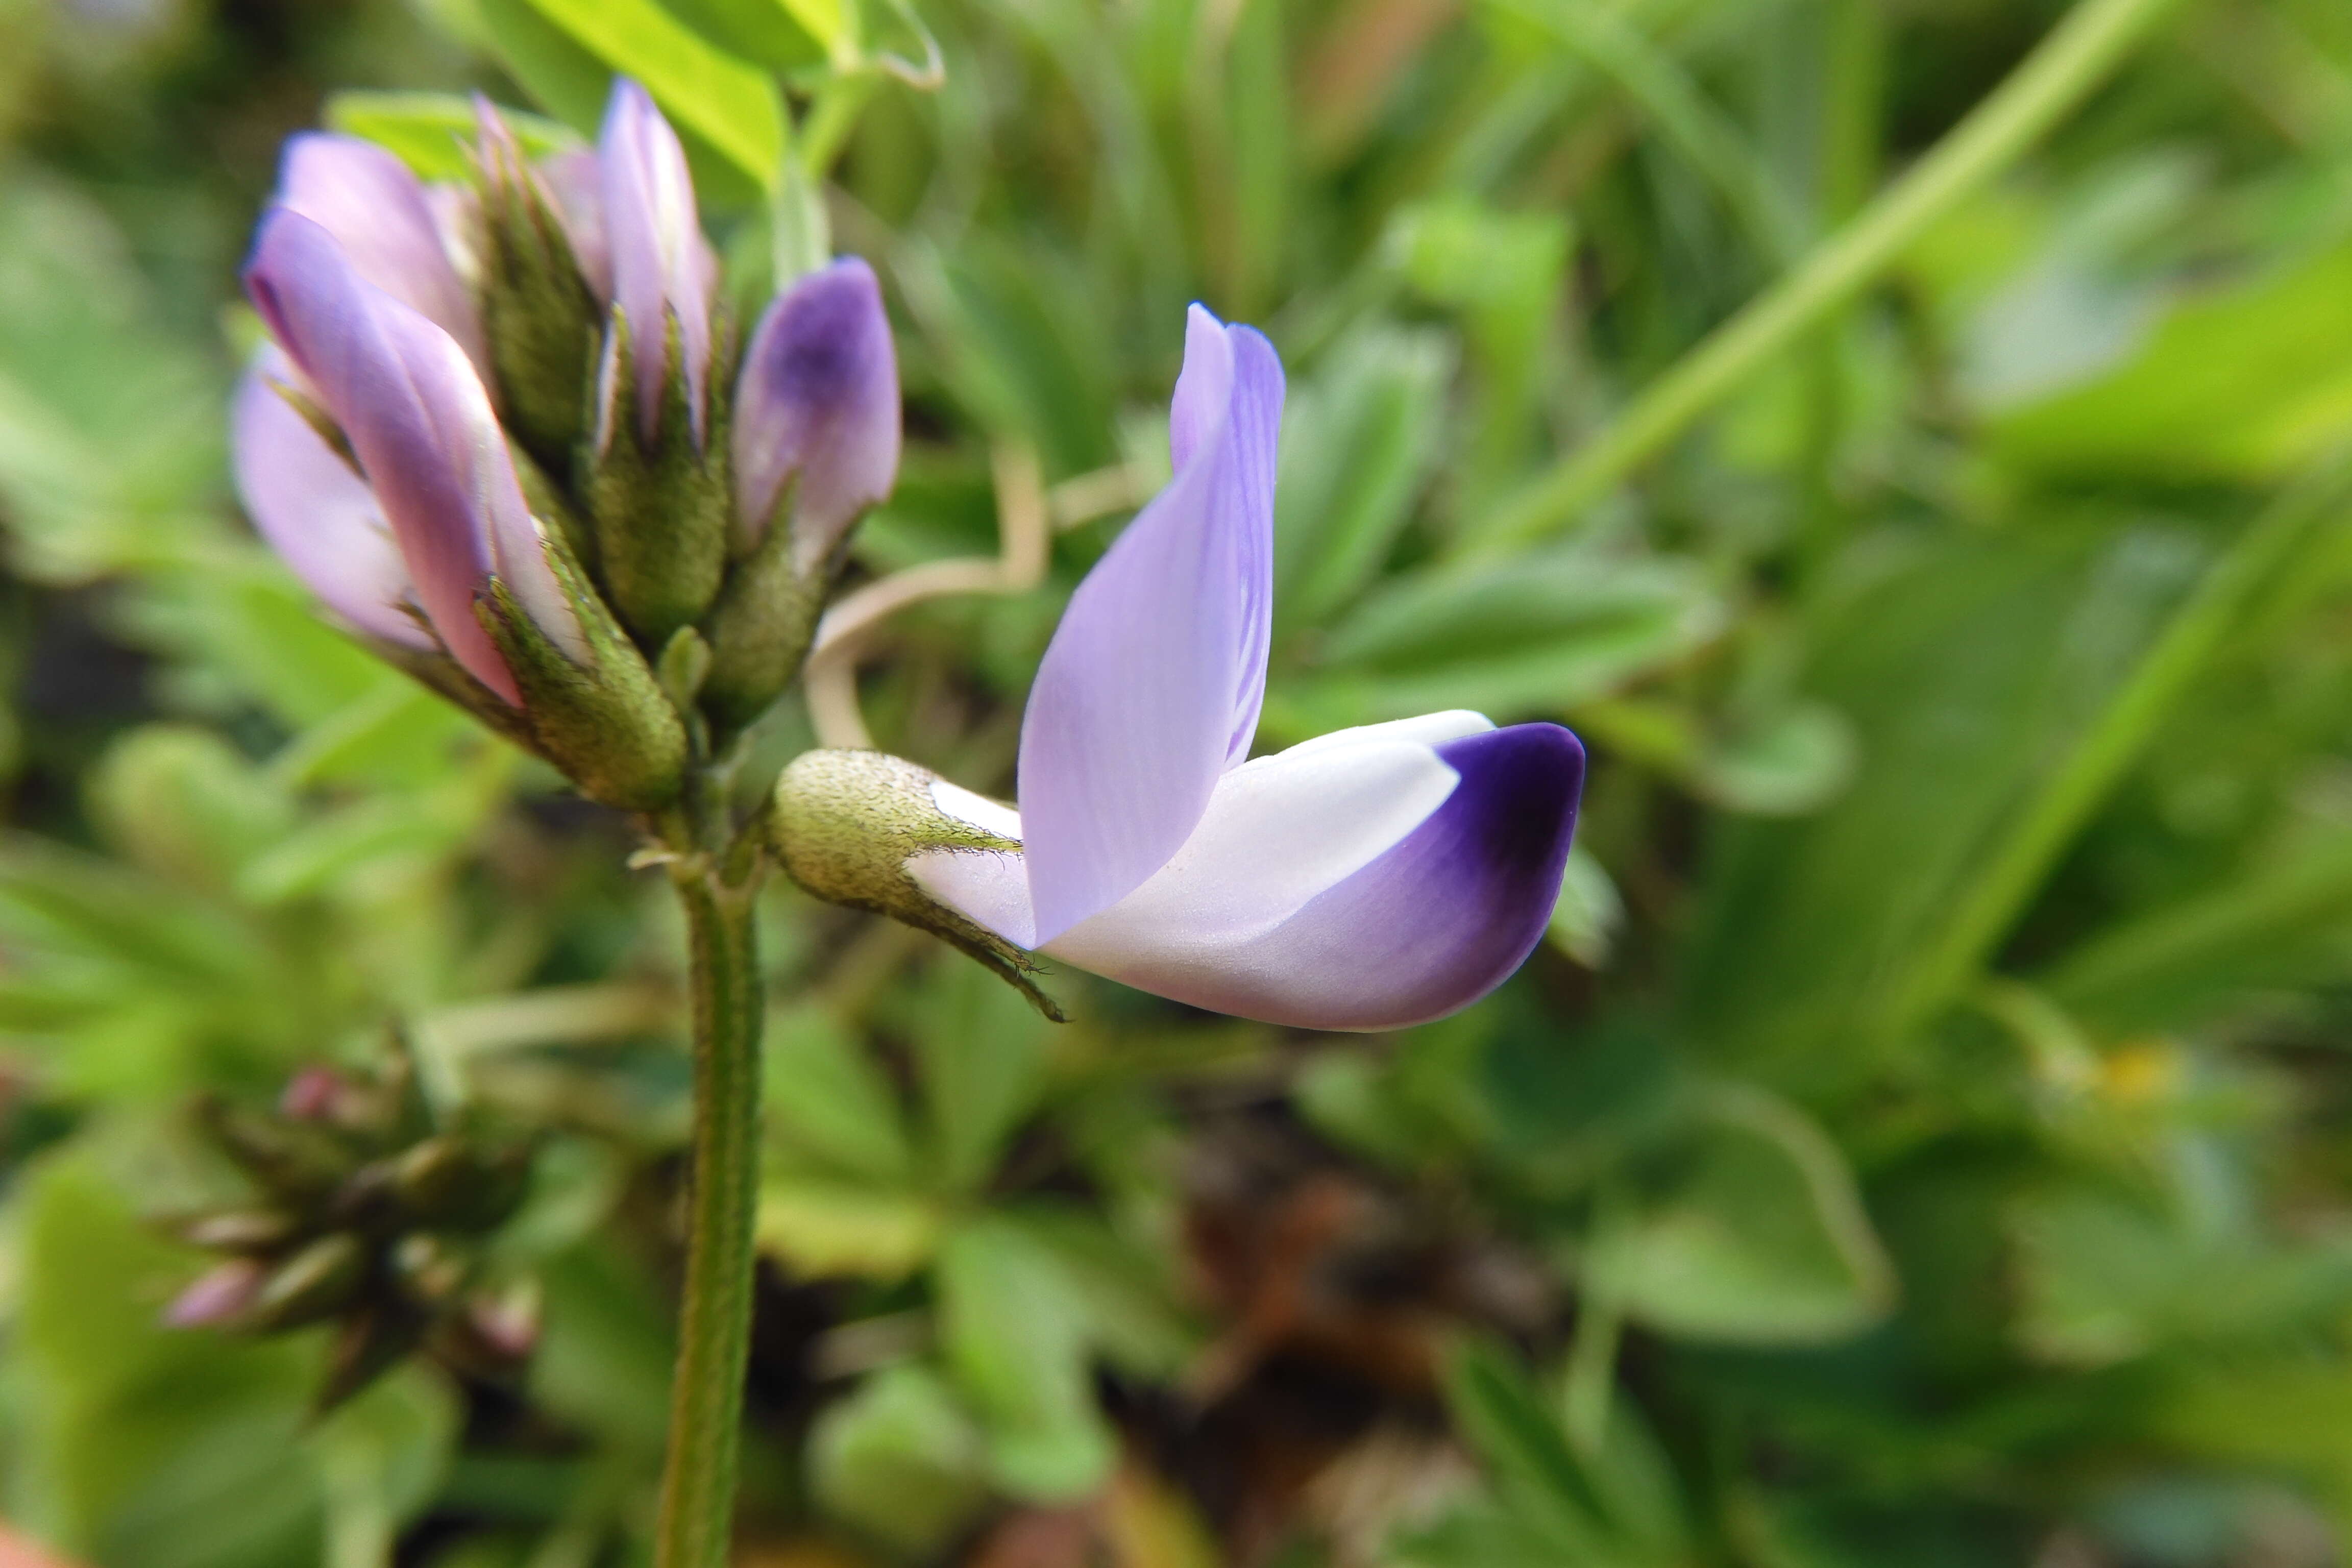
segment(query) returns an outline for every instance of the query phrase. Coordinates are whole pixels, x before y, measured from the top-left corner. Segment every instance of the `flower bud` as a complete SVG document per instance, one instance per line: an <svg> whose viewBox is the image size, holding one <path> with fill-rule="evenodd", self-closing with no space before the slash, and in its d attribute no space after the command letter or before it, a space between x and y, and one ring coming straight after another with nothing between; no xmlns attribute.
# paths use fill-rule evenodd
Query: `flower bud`
<svg viewBox="0 0 2352 1568"><path fill-rule="evenodd" d="M900 397L894 347L877 279L864 259L850 256L798 279L772 303L752 335L740 375L732 440L741 536L747 546L765 535L790 488L791 560L795 575L805 577L816 569L859 515L887 495L895 480L901 446Z"/></svg>
<svg viewBox="0 0 2352 1568"><path fill-rule="evenodd" d="M215 1145L271 1197L296 1206L316 1203L333 1192L352 1172L354 1162L330 1134L313 1125L263 1115L217 1099L206 1099L198 1105L199 1119Z"/></svg>
<svg viewBox="0 0 2352 1568"><path fill-rule="evenodd" d="M348 1232L333 1232L308 1245L274 1268L256 1291L245 1317L255 1328L276 1331L297 1327L335 1315L357 1295L363 1279L367 1254L358 1239Z"/></svg>
<svg viewBox="0 0 2352 1568"><path fill-rule="evenodd" d="M234 1322L243 1317L253 1304L267 1273L257 1259L236 1258L213 1267L179 1292L166 1308L161 1318L166 1327L184 1329Z"/></svg>
<svg viewBox="0 0 2352 1568"><path fill-rule="evenodd" d="M739 560L709 624L714 662L703 692L704 706L722 730L747 723L767 707L792 679L806 653L849 530L894 484L900 449L901 417L895 352L877 282L864 260L847 257L798 280L771 305L752 336L739 380L732 435Z"/></svg>
<svg viewBox="0 0 2352 1568"><path fill-rule="evenodd" d="M576 658L587 652L578 614L555 582L483 384L452 337L420 314L363 280L327 231L298 214L283 210L266 218L245 277L249 292L270 329L343 432L393 531L425 616L452 658L509 704L520 705L521 690L474 614L475 596L496 576L544 637Z"/></svg>
<svg viewBox="0 0 2352 1568"><path fill-rule="evenodd" d="M583 647L578 656L549 638L504 581L494 581L477 608L479 618L522 696L528 744L566 773L587 797L623 810L655 811L677 798L687 765L688 742L684 722L642 654L560 544L550 542L544 559L573 609Z"/></svg>
<svg viewBox="0 0 2352 1568"><path fill-rule="evenodd" d="M678 630L701 618L721 589L730 537L730 485L723 444L706 447L696 438L684 381L671 378L654 432L647 437L629 413L635 366L643 353L661 358L663 344L641 341L631 318L617 312L608 331L595 395L599 401L596 437L583 488L598 576L615 610L644 647L657 654ZM674 351L678 329L672 318L668 342Z"/></svg>
<svg viewBox="0 0 2352 1568"><path fill-rule="evenodd" d="M422 1092L408 1047L395 1032L385 1056L369 1071L314 1067L294 1076L273 1109L206 1102L200 1109L215 1139L253 1178L258 1192L241 1205L169 1219L165 1226L183 1240L227 1258L201 1273L164 1310L166 1324L268 1335L334 1319L339 1328L318 1402L323 1410L355 1393L378 1373L417 1348L479 1345L472 1318L486 1300L487 1234L513 1217L527 1190L532 1143L490 1126L454 1122ZM514 1369L515 1352L509 1349L454 1363ZM493 1281L508 1299L529 1300L528 1279Z"/></svg>
<svg viewBox="0 0 2352 1568"><path fill-rule="evenodd" d="M526 158L510 128L489 102L478 99L478 163L480 181L481 295L486 339L510 426L527 451L558 472L568 467L588 416L602 306L556 198Z"/></svg>
<svg viewBox="0 0 2352 1568"><path fill-rule="evenodd" d="M1019 842L996 836L940 805L939 791L964 794L919 765L877 751L822 750L804 752L786 768L776 784L769 824L771 842L787 873L803 889L828 901L877 912L936 934L990 968L1024 993L1046 1016L1063 1022L1061 1008L1031 978L1037 967L1025 952L963 915L932 900L906 870L908 858L929 851L991 856L1019 852Z"/></svg>
<svg viewBox="0 0 2352 1568"><path fill-rule="evenodd" d="M711 342L710 319L716 269L698 226L698 212L682 143L643 88L627 78L614 79L598 145L605 230L611 256L614 301L636 347L633 374L640 433L650 442L659 426L667 381L674 372L682 384L697 442L702 437Z"/></svg>
<svg viewBox="0 0 2352 1568"><path fill-rule="evenodd" d="M268 1252L278 1248L292 1240L297 1229L294 1219L277 1210L233 1210L199 1215L182 1224L177 1229L181 1238L192 1245L210 1250L224 1252Z"/></svg>
<svg viewBox="0 0 2352 1568"><path fill-rule="evenodd" d="M477 1231L493 1227L510 1215L523 1194L530 1164L529 1148L520 1144L487 1149L475 1141L449 1133L419 1142L403 1152L391 1168L391 1190L403 1215L418 1226Z"/></svg>
<svg viewBox="0 0 2352 1568"><path fill-rule="evenodd" d="M396 156L373 142L345 135L312 132L289 140L283 156L275 205L310 219L331 235L361 278L417 311L454 338L478 367L489 364L473 299L452 259L447 237L424 185Z"/></svg>

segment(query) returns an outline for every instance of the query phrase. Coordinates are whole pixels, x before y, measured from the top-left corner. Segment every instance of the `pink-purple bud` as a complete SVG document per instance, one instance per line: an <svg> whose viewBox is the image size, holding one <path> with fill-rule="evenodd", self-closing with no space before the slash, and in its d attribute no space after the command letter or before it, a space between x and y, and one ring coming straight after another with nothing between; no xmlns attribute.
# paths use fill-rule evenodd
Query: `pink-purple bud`
<svg viewBox="0 0 2352 1568"><path fill-rule="evenodd" d="M325 228L296 213L282 209L266 217L244 276L249 294L271 331L345 435L399 547L421 609L451 656L494 693L520 706L520 691L473 608L495 572L533 623L569 655L585 657L585 640L546 560L488 395L471 363L446 331L364 279Z"/></svg>
<svg viewBox="0 0 2352 1568"><path fill-rule="evenodd" d="M240 1317L254 1301L267 1275L263 1264L251 1258L237 1258L215 1265L183 1289L165 1309L161 1319L168 1328L188 1329L216 1324Z"/></svg>
<svg viewBox="0 0 2352 1568"><path fill-rule="evenodd" d="M415 310L455 338L477 365L487 364L481 325L472 299L453 261L442 219L425 186L397 157L373 142L334 133L314 132L295 136L286 144L275 205L312 220L332 236L360 277Z"/></svg>
<svg viewBox="0 0 2352 1568"><path fill-rule="evenodd" d="M710 313L716 279L713 260L700 232L695 196L682 143L643 88L625 77L614 80L599 142L604 232L610 253L613 297L626 322L632 352L641 430L649 440L658 426L667 369L665 348L670 320L676 320L682 374L698 441L704 430L706 382L711 349Z"/></svg>
<svg viewBox="0 0 2352 1568"><path fill-rule="evenodd" d="M740 372L732 439L740 523L748 539L757 540L769 525L788 481L793 484L790 524L794 570L803 574L821 561L858 515L889 493L895 480L901 447L901 409L894 346L877 281L865 260L850 256L800 279L772 303L753 334Z"/></svg>
<svg viewBox="0 0 2352 1568"><path fill-rule="evenodd" d="M433 637L412 614L414 592L409 574L372 490L279 390L297 384L299 374L280 349L267 344L237 389L232 411L232 454L236 482L246 509L263 538L318 599L353 628L371 637L424 650L433 647Z"/></svg>

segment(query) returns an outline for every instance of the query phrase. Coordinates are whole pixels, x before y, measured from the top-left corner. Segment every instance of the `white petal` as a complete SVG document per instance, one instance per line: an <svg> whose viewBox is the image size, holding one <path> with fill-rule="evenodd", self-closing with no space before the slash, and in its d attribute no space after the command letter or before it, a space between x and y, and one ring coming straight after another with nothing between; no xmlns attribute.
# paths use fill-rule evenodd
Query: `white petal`
<svg viewBox="0 0 2352 1568"><path fill-rule="evenodd" d="M1317 897L1391 849L1444 804L1457 782L1457 774L1425 742L1345 731L1245 764L1222 776L1195 833L1163 868L1116 905L1080 922L1044 950L1072 963L1154 990L1166 987L1134 975L1226 968L1247 958L1246 948Z"/></svg>
<svg viewBox="0 0 2352 1568"><path fill-rule="evenodd" d="M1183 982L1251 964L1249 947L1312 900L1378 858L1425 821L1452 794L1457 776L1432 750L1434 742L1493 728L1480 714L1454 712L1336 732L1234 769L1220 777L1197 828L1168 864L1126 898L1054 939L1043 951L1073 964L1151 990L1192 990ZM934 897L1024 947L1034 944L1035 926L1022 858L1010 854L937 849L909 858L908 872ZM1021 837L1021 817L1010 808L943 782L933 786L934 800L945 813L1003 837Z"/></svg>

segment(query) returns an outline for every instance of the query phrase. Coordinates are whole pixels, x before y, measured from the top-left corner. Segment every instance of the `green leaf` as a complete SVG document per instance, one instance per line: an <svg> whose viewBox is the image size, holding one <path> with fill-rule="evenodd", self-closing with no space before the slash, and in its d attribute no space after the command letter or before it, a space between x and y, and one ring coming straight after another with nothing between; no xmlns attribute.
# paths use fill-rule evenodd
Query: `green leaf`
<svg viewBox="0 0 2352 1568"><path fill-rule="evenodd" d="M598 122L604 89L596 71L626 73L640 82L678 129L711 151L760 192L773 190L781 177L789 126L780 92L767 74L717 47L651 0L491 0L483 10L498 46L519 78L562 119L583 128ZM545 36L551 28L571 50L558 47Z"/></svg>
<svg viewBox="0 0 2352 1568"><path fill-rule="evenodd" d="M471 99L454 93L345 90L331 95L324 107L323 121L332 129L372 141L396 153L420 178L457 182L470 176L472 165L468 151L477 133L477 118ZM570 127L551 119L509 108L500 111L529 155L541 157L583 146L582 139Z"/></svg>
<svg viewBox="0 0 2352 1568"><path fill-rule="evenodd" d="M213 731L178 725L148 725L126 732L102 756L88 784L91 813L115 850L144 869L194 888L223 889L232 886L243 867L294 825L295 805L268 775Z"/></svg>
<svg viewBox="0 0 2352 1568"><path fill-rule="evenodd" d="M1597 970L1606 967L1625 913L1622 897L1608 873L1581 844L1573 846L1564 872L1562 886L1547 928L1547 941L1586 968Z"/></svg>
<svg viewBox="0 0 2352 1568"><path fill-rule="evenodd" d="M1445 1362L1444 1389L1455 1424L1494 1476L1499 1510L1477 1504L1457 1510L1443 1528L1407 1548L1406 1562L1472 1563L1453 1554L1470 1541L1484 1541L1507 1562L1595 1563L1612 1568L1670 1568L1688 1563L1688 1521L1671 1470L1655 1437L1628 1397L1614 1400L1597 1452L1580 1453L1569 1438L1563 1419L1516 1357L1496 1346L1472 1341L1452 1346ZM1549 1551L1530 1552L1538 1542Z"/></svg>
<svg viewBox="0 0 2352 1568"><path fill-rule="evenodd" d="M224 532L211 509L222 465L222 376L206 356L166 328L150 287L116 224L86 194L26 172L0 177L0 207L10 215L0 237L0 488L14 565L45 582L80 582L132 565L174 557L195 542L220 541Z"/></svg>
<svg viewBox="0 0 2352 1568"><path fill-rule="evenodd" d="M974 1191L990 1180L1006 1140L1036 1105L1044 1085L1049 1025L1024 998L973 963L932 963L914 1042L919 1061L935 1179L949 1192Z"/></svg>
<svg viewBox="0 0 2352 1568"><path fill-rule="evenodd" d="M942 1215L930 1200L903 1191L803 1176L772 1179L761 1187L757 1219L758 1245L802 1278L856 1277L892 1282L908 1277L932 1258L942 1226Z"/></svg>
<svg viewBox="0 0 2352 1568"><path fill-rule="evenodd" d="M247 865L236 884L240 894L265 905L319 895L362 868L394 859L431 859L451 849L469 824L452 823L432 797L406 795L369 797L310 821L284 836Z"/></svg>
<svg viewBox="0 0 2352 1568"><path fill-rule="evenodd" d="M956 1229L943 1247L937 1271L942 1349L961 1391L984 1420L989 1470L998 1485L1017 1496L1042 1501L1068 1500L1088 1495L1104 1481L1116 1459L1117 1444L1096 1405L1090 1370L1090 1319L1082 1287L1052 1249L1016 1222L990 1215Z"/></svg>
<svg viewBox="0 0 2352 1568"><path fill-rule="evenodd" d="M1076 1205L1032 1200L1003 1212L1052 1255L1084 1302L1089 1344L1111 1365L1138 1378L1175 1381L1202 1348L1202 1335L1178 1305L1178 1289L1165 1259L1156 1251L1114 1232L1100 1217Z"/></svg>
<svg viewBox="0 0 2352 1568"><path fill-rule="evenodd" d="M202 1268L202 1259L165 1242L140 1221L99 1161L83 1146L60 1152L33 1175L20 1203L19 1300L14 1363L25 1388L14 1439L36 1485L16 1494L34 1506L24 1524L73 1553L128 1568L307 1568L320 1562L322 1500L303 1432L318 1359L316 1340L258 1343L163 1328L156 1317L164 1302Z"/></svg>
<svg viewBox="0 0 2352 1568"><path fill-rule="evenodd" d="M2157 476L2177 480L2277 479L2305 464L2352 432L2352 247L2340 247L2299 264L2181 304L2150 334L2143 351L2099 379L2009 414L1993 426L1996 450L2020 465L2067 474Z"/></svg>
<svg viewBox="0 0 2352 1568"><path fill-rule="evenodd" d="M2179 1020L2205 1016L2269 987L2336 984L2347 971L2342 933L2352 921L2352 836L2339 832L2301 837L2200 890L2105 925L2055 965L2043 984L2065 1008L2116 1028L2177 1026Z"/></svg>
<svg viewBox="0 0 2352 1568"><path fill-rule="evenodd" d="M788 76L823 66L829 58L828 39L816 35L800 14L803 8L782 0L670 0L667 7L704 36L745 60ZM820 1L815 9L824 13L835 8Z"/></svg>
<svg viewBox="0 0 2352 1568"><path fill-rule="evenodd" d="M1850 783L1858 761L1858 744L1852 726L1837 710L1819 702L1797 702L1740 727L1723 742L1702 752L1694 767L1694 784L1705 797L1727 810L1753 816L1798 816L1816 810L1834 798Z"/></svg>
<svg viewBox="0 0 2352 1568"><path fill-rule="evenodd" d="M1681 561L1614 557L1591 550L1571 548L1473 568L1428 570L1391 579L1333 628L1316 652L1315 671L1281 683L1268 696L1269 721L1280 734L1305 734L1454 707L1472 707L1496 717L1560 712L1687 657L1713 637L1724 623L1724 609L1696 569Z"/></svg>
<svg viewBox="0 0 2352 1568"><path fill-rule="evenodd" d="M1443 399L1454 358L1451 341L1441 332L1375 324L1361 329L1329 351L1312 375L1293 385L1286 405L1275 531L1276 610L1281 632L1323 624L1367 584L1382 566L1432 471L1443 429Z"/></svg>
<svg viewBox="0 0 2352 1568"><path fill-rule="evenodd" d="M366 1568L390 1561L403 1528L433 1500L446 1475L461 1421L457 1398L443 1374L427 1365L414 1362L380 1379L319 1425L312 1444L327 1510L325 1563L331 1568Z"/></svg>
<svg viewBox="0 0 2352 1568"><path fill-rule="evenodd" d="M1722 1088L1708 1098L1706 1126L1669 1175L1651 1179L1593 1235L1580 1271L1587 1288L1619 1304L1630 1318L1675 1337L1729 1343L1802 1344L1843 1339L1871 1325L1889 1310L1895 1288L1892 1268L1867 1218L1843 1155L1823 1132L1792 1106L1756 1089Z"/></svg>
<svg viewBox="0 0 2352 1568"><path fill-rule="evenodd" d="M771 1142L793 1163L861 1178L887 1186L910 1187L917 1167L895 1091L858 1041L831 1012L806 1005L773 1013L765 1030L765 1095Z"/></svg>
<svg viewBox="0 0 2352 1568"><path fill-rule="evenodd" d="M542 1263L537 1274L544 1291L542 1331L530 1364L529 1392L534 1404L588 1429L625 1455L656 1456L664 1444L671 1367L675 1353L673 1308L610 1238L602 1236Z"/></svg>
<svg viewBox="0 0 2352 1568"><path fill-rule="evenodd" d="M2200 563L2197 547L2174 531L2049 517L1999 539L1887 540L1820 623L1808 689L1848 716L1859 739L1859 762L1850 786L1824 810L1801 819L1718 821L1713 831L1713 859L1677 989L1687 1026L1706 1045L1821 1078L1857 1073L1870 1058L1845 1044L1877 1028L1911 971L1942 937L1955 901L1980 869L2015 808L2133 667Z"/></svg>
<svg viewBox="0 0 2352 1568"><path fill-rule="evenodd" d="M2352 1302L2352 1247L2340 1241L2273 1247L2242 1229L2202 1230L2151 1205L2083 1186L2031 1194L2014 1205L2010 1217L2019 1299L2015 1331L2021 1344L2037 1358L2063 1366L2099 1366L2169 1347L2253 1345L2331 1320Z"/></svg>
<svg viewBox="0 0 2352 1568"><path fill-rule="evenodd" d="M1549 1538L1566 1561L1606 1561L1612 1529L1605 1506L1555 1415L1528 1386L1525 1372L1502 1352L1470 1342L1457 1346L1447 1357L1445 1384L1448 1405L1466 1438L1520 1505L1515 1511Z"/></svg>
<svg viewBox="0 0 2352 1568"><path fill-rule="evenodd" d="M937 1373L919 1363L887 1368L863 1381L849 1396L827 1407L818 1417L808 1439L810 1486L821 1508L908 1555L929 1555L969 1522L987 1500L981 1432Z"/></svg>
<svg viewBox="0 0 2352 1568"><path fill-rule="evenodd" d="M1049 478L1073 475L1105 467L1118 457L1109 412L1116 405L1110 346L1086 329L1087 312L1069 304L1084 297L1088 282L1068 258L1025 256L998 239L976 233L949 254L915 237L903 242L898 272L926 333L936 343L941 372L959 399L974 410L986 428L1026 434L1037 445Z"/></svg>

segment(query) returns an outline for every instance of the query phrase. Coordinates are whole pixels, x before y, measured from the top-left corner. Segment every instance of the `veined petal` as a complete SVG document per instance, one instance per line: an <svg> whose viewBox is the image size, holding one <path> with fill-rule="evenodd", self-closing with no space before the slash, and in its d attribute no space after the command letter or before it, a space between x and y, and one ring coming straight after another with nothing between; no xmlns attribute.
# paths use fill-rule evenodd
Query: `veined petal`
<svg viewBox="0 0 2352 1568"><path fill-rule="evenodd" d="M434 641L404 605L413 594L408 574L372 490L276 388L291 383L295 372L279 350L268 346L251 365L236 391L232 412L233 464L239 495L258 532L317 598L356 629L385 640L429 650Z"/></svg>
<svg viewBox="0 0 2352 1568"><path fill-rule="evenodd" d="M791 517L793 565L803 575L816 565L860 513L887 494L895 480L901 446L901 414L895 350L877 281L864 259L848 256L796 280L769 306L751 339L740 374L732 439L740 526L751 540L765 531L787 479L795 479Z"/></svg>
<svg viewBox="0 0 2352 1568"><path fill-rule="evenodd" d="M342 134L310 132L289 139L283 153L276 205L310 219L331 234L362 278L415 310L452 335L478 366L487 363L478 312L446 246L442 223L423 184L396 156L375 143Z"/></svg>
<svg viewBox="0 0 2352 1568"><path fill-rule="evenodd" d="M1161 872L1125 900L1043 945L1048 955L1191 1005L1274 1023L1329 1029L1386 1029L1438 1018L1478 1000L1516 969L1540 937L1557 898L1584 771L1581 747L1569 731L1547 723L1468 732L1460 714L1331 735L1226 773L1196 834ZM932 896L1018 942L1019 857L933 852L912 858L908 868Z"/></svg>
<svg viewBox="0 0 2352 1568"><path fill-rule="evenodd" d="M511 703L520 700L511 676L473 612L474 598L495 569L535 624L570 654L585 658L584 637L548 565L488 398L471 364L450 336L413 310L362 280L326 230L296 214L280 211L265 219L245 279L257 310L345 433L392 528L425 614L453 658Z"/></svg>
<svg viewBox="0 0 2352 1568"><path fill-rule="evenodd" d="M614 298L627 322L635 373L641 428L650 437L658 421L666 373L664 347L669 317L676 317L688 402L699 438L709 355L711 296L715 279L699 227L696 200L682 144L645 89L627 78L615 78L599 142L604 216L611 262Z"/></svg>
<svg viewBox="0 0 2352 1568"><path fill-rule="evenodd" d="M1192 834L1223 773L1246 757L1262 702L1270 624L1274 465L1285 379L1272 345L1251 328L1223 326L1197 305L1189 319L1186 362L1171 414L1175 477L1125 530L1076 592L1043 659L1024 715L1018 768L1028 875L1039 940L1045 942L1125 897L1160 870Z"/></svg>

